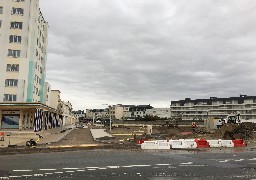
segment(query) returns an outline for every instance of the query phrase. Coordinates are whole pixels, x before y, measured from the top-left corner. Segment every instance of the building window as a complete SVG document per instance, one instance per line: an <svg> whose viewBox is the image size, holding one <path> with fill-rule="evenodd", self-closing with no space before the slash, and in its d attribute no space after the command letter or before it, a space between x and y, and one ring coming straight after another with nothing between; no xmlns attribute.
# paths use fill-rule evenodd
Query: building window
<svg viewBox="0 0 256 180"><path fill-rule="evenodd" d="M8 87L17 87L18 85L18 80L16 79L6 79L5 82L5 86Z"/></svg>
<svg viewBox="0 0 256 180"><path fill-rule="evenodd" d="M19 64L7 64L7 68L6 71L13 72L18 72L19 70Z"/></svg>
<svg viewBox="0 0 256 180"><path fill-rule="evenodd" d="M11 57L17 58L20 57L21 51L22 50L14 50L8 49L8 56Z"/></svg>
<svg viewBox="0 0 256 180"><path fill-rule="evenodd" d="M24 13L24 9L22 8L14 8L13 6L12 10L12 14L17 15L23 15Z"/></svg>
<svg viewBox="0 0 256 180"><path fill-rule="evenodd" d="M14 35L10 35L9 38L9 42L11 43L15 42L16 43L21 43L21 36Z"/></svg>
<svg viewBox="0 0 256 180"><path fill-rule="evenodd" d="M22 29L22 22L11 22L11 27L9 28L14 29Z"/></svg>
<svg viewBox="0 0 256 180"><path fill-rule="evenodd" d="M3 7L0 7L0 14L3 14Z"/></svg>
<svg viewBox="0 0 256 180"><path fill-rule="evenodd" d="M3 101L16 101L17 99L17 95L11 94L4 94L4 98Z"/></svg>

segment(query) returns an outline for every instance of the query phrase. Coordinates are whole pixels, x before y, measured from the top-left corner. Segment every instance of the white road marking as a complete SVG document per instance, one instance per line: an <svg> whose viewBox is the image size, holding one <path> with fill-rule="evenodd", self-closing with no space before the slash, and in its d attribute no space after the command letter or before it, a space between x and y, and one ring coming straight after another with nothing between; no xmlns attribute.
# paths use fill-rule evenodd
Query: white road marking
<svg viewBox="0 0 256 180"><path fill-rule="evenodd" d="M182 165L190 165L194 163L192 162L189 162L185 163L179 163Z"/></svg>
<svg viewBox="0 0 256 180"><path fill-rule="evenodd" d="M41 171L56 171L56 169L38 169Z"/></svg>
<svg viewBox="0 0 256 180"><path fill-rule="evenodd" d="M142 173L137 173L135 174L140 175Z"/></svg>
<svg viewBox="0 0 256 180"><path fill-rule="evenodd" d="M130 165L133 167L150 167L152 165Z"/></svg>
<svg viewBox="0 0 256 180"><path fill-rule="evenodd" d="M80 170L77 170L77 172L84 172L86 170L82 169L78 169Z"/></svg>
<svg viewBox="0 0 256 180"><path fill-rule="evenodd" d="M129 165L131 166L123 166L121 167L128 168L132 168L134 166Z"/></svg>
<svg viewBox="0 0 256 180"><path fill-rule="evenodd" d="M206 165L195 165L187 164L183 164L185 165L180 165L178 166L183 166L196 167L202 167Z"/></svg>
<svg viewBox="0 0 256 180"><path fill-rule="evenodd" d="M256 158L252 158L254 159L248 159L251 161L256 161Z"/></svg>
<svg viewBox="0 0 256 180"><path fill-rule="evenodd" d="M108 168L99 168L99 170L106 170Z"/></svg>
<svg viewBox="0 0 256 180"><path fill-rule="evenodd" d="M88 169L98 169L100 167L85 167Z"/></svg>
<svg viewBox="0 0 256 180"><path fill-rule="evenodd" d="M106 166L111 169L116 169L120 167L121 166Z"/></svg>
<svg viewBox="0 0 256 180"><path fill-rule="evenodd" d="M54 173L44 173L47 175L52 175Z"/></svg>
<svg viewBox="0 0 256 180"><path fill-rule="evenodd" d="M95 171L97 169L88 169L88 171Z"/></svg>
<svg viewBox="0 0 256 180"><path fill-rule="evenodd" d="M225 161L218 161L221 163L225 163L229 161L227 160L223 160Z"/></svg>
<svg viewBox="0 0 256 180"><path fill-rule="evenodd" d="M9 179L9 177L0 177L0 179Z"/></svg>
<svg viewBox="0 0 256 180"><path fill-rule="evenodd" d="M9 178L20 178L22 176L9 176Z"/></svg>
<svg viewBox="0 0 256 180"><path fill-rule="evenodd" d="M13 172L31 172L33 170L13 170Z"/></svg>
<svg viewBox="0 0 256 180"><path fill-rule="evenodd" d="M169 166L171 164L155 164L158 166Z"/></svg>
<svg viewBox="0 0 256 180"><path fill-rule="evenodd" d="M65 172L71 173L75 172L73 171L67 171Z"/></svg>
<svg viewBox="0 0 256 180"><path fill-rule="evenodd" d="M237 162L243 161L245 159L240 159L238 160L234 160Z"/></svg>
<svg viewBox="0 0 256 180"><path fill-rule="evenodd" d="M32 175L21 175L24 177L32 177Z"/></svg>
<svg viewBox="0 0 256 180"><path fill-rule="evenodd" d="M55 174L63 174L63 172L55 172Z"/></svg>
<svg viewBox="0 0 256 180"><path fill-rule="evenodd" d="M34 174L34 176L45 176L42 174Z"/></svg>
<svg viewBox="0 0 256 180"><path fill-rule="evenodd" d="M178 167L169 166L167 167L173 169L177 168Z"/></svg>
<svg viewBox="0 0 256 180"><path fill-rule="evenodd" d="M81 168L79 168L62 168L65 170L77 170Z"/></svg>

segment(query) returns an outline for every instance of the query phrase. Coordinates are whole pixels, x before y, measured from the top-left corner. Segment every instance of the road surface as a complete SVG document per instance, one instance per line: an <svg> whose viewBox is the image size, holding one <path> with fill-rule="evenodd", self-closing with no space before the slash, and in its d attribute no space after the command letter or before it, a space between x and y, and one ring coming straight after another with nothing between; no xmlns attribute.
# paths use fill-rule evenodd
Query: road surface
<svg viewBox="0 0 256 180"><path fill-rule="evenodd" d="M168 151L151 151L107 150L86 150L88 151L64 152L40 153L32 154L25 154L0 156L0 179L20 179L37 180L72 179L76 180L93 179L167 179L249 179L256 179L256 152L223 153L201 152L188 152L182 151L178 152Z"/></svg>

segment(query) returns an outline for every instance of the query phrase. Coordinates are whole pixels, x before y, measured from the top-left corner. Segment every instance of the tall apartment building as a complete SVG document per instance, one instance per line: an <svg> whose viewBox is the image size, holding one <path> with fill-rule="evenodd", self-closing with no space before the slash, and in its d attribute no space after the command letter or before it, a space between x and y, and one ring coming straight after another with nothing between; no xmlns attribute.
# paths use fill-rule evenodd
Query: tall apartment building
<svg viewBox="0 0 256 180"><path fill-rule="evenodd" d="M192 100L189 98L184 99L186 100L172 101L171 102L170 110L171 112L171 116L174 117L178 117L176 116L182 117L183 120L202 120L211 117L221 117L226 118L228 115L233 114L240 114L240 118L244 120L249 120L256 119L256 96L253 96L241 95L238 97L222 98L212 97L209 99L198 99Z"/></svg>
<svg viewBox="0 0 256 180"><path fill-rule="evenodd" d="M47 50L48 28L48 24L44 19L39 7L39 0L1 0L0 3L0 102L41 102L45 104L47 103L47 92L44 92L48 89L49 85L45 84L45 71L47 56L46 58Z"/></svg>

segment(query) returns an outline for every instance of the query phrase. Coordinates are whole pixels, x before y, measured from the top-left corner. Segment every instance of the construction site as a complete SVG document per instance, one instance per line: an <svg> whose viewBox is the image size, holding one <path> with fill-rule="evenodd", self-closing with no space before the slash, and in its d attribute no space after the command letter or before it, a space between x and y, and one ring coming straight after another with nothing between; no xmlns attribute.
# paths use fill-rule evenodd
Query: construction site
<svg viewBox="0 0 256 180"><path fill-rule="evenodd" d="M192 139L196 139L217 140L221 139L224 140L235 140L240 139L245 140L247 146L251 146L256 145L256 124L252 122L248 122L240 121L238 115L233 115L226 118L228 119L216 118L210 118L206 120L193 122L189 121L185 121L180 118L162 121L132 121L134 122L116 121L112 123L111 130L109 126L104 127L108 133L112 135L97 139L98 142L105 143L124 144L122 145L135 144L140 144L145 141L164 140ZM91 128L97 128L96 126Z"/></svg>

